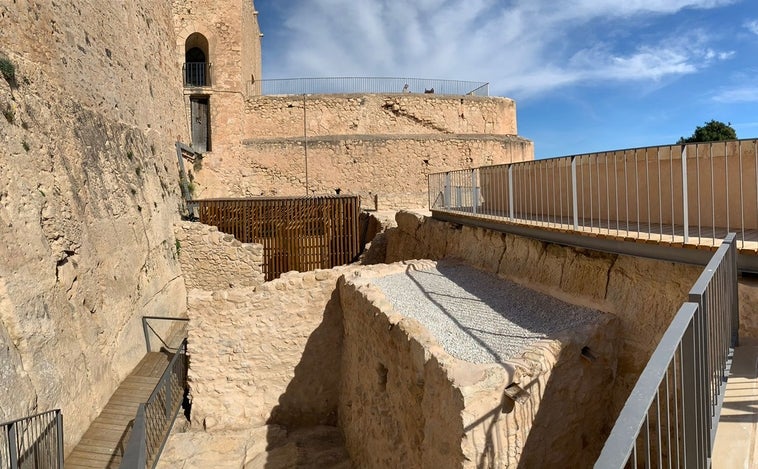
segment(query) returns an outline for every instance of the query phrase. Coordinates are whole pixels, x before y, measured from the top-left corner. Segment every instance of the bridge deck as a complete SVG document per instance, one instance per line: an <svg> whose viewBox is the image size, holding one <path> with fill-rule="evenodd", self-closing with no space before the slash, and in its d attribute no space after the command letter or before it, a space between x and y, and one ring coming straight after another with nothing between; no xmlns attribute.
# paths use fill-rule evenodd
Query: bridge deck
<svg viewBox="0 0 758 469"><path fill-rule="evenodd" d="M147 400L164 372L172 356L170 353L151 352L146 355L114 393L102 412L92 423L74 450L65 461L65 469L94 468L107 469L118 468L129 437L132 423L135 418L139 404Z"/></svg>

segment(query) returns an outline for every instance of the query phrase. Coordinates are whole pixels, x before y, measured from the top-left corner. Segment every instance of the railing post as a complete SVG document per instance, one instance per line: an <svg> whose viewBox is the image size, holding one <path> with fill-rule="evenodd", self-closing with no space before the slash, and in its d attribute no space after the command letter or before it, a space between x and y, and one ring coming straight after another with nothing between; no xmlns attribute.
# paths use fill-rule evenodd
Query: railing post
<svg viewBox="0 0 758 469"><path fill-rule="evenodd" d="M10 468L18 468L18 452L17 443L16 426L16 422L14 422L9 425L8 434L9 455L10 459Z"/></svg>
<svg viewBox="0 0 758 469"><path fill-rule="evenodd" d="M146 467L147 463L147 452L145 412L145 403L140 403L130 437L120 465L120 469L142 469Z"/></svg>
<svg viewBox="0 0 758 469"><path fill-rule="evenodd" d="M471 172L472 196L472 214L476 214L477 212L478 195L477 186L476 169L472 169Z"/></svg>
<svg viewBox="0 0 758 469"><path fill-rule="evenodd" d="M450 209L451 203L451 193L450 176L450 172L446 172L444 178L444 187L443 204L445 209Z"/></svg>
<svg viewBox="0 0 758 469"><path fill-rule="evenodd" d="M57 446L58 444L57 453L58 469L64 469L64 453L63 430L63 418L62 411L58 409L56 416Z"/></svg>
<svg viewBox="0 0 758 469"><path fill-rule="evenodd" d="M578 208L577 185L577 179L576 156L571 156L571 171L572 193L573 220L573 226L574 230L578 230Z"/></svg>
<svg viewBox="0 0 758 469"><path fill-rule="evenodd" d="M513 177L513 173L512 175L513 166L509 164L508 169L508 187L509 209L509 216L512 221L514 218L514 200Z"/></svg>
<svg viewBox="0 0 758 469"><path fill-rule="evenodd" d="M683 423L682 434L684 454L684 467L704 467L703 462L700 457L700 444L698 410L698 394L697 347L695 329L696 318L694 315L682 338L682 358L681 362L682 374L682 405Z"/></svg>
<svg viewBox="0 0 758 469"><path fill-rule="evenodd" d="M146 318L143 315L142 319L143 333L144 333L147 351L147 353L151 353L151 348L149 336L149 332Z"/></svg>
<svg viewBox="0 0 758 469"><path fill-rule="evenodd" d="M728 277L731 287L729 302L731 323L731 347L736 348L739 344L739 303L737 261L737 246L736 235L727 235L724 242L730 245L726 258L728 265Z"/></svg>
<svg viewBox="0 0 758 469"><path fill-rule="evenodd" d="M682 195L683 201L682 200L683 211L683 230L684 244L688 243L689 239L688 210L688 201L687 166L687 162L686 145L682 145L682 154L681 158L682 170Z"/></svg>

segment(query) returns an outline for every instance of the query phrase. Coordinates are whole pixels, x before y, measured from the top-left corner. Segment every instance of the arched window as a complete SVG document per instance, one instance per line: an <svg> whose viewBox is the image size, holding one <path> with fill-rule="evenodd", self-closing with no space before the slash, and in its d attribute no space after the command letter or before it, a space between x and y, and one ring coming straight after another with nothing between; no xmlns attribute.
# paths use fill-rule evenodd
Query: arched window
<svg viewBox="0 0 758 469"><path fill-rule="evenodd" d="M210 72L208 46L208 40L201 33L193 33L186 39L185 44L184 86L197 87L210 86Z"/></svg>

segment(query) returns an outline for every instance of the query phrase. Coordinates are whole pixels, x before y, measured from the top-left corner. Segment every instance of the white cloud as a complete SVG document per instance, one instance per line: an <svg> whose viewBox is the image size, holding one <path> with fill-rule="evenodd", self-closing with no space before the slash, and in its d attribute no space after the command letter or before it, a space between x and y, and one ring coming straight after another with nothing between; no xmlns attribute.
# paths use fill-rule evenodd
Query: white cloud
<svg viewBox="0 0 758 469"><path fill-rule="evenodd" d="M724 103L737 103L758 102L758 86L745 86L743 87L739 87L723 89L713 96L713 101Z"/></svg>
<svg viewBox="0 0 758 469"><path fill-rule="evenodd" d="M758 20L754 20L750 21L747 21L744 25L744 27L750 31L752 33L758 35Z"/></svg>
<svg viewBox="0 0 758 469"><path fill-rule="evenodd" d="M287 9L286 31L276 36L286 41L281 56L267 61L267 71L272 70L279 76L399 76L490 81L497 94L527 96L579 82L599 80L629 81L634 80L659 80L666 77L692 73L717 61L728 59L734 53L710 47L710 35L695 28L683 33L670 32L671 36L638 37L627 23L636 18L647 19L675 13L685 8L712 8L731 3L735 0L569 0L558 2L546 0L419 0L412 2L397 0L296 0ZM609 37L595 32L599 24Z"/></svg>

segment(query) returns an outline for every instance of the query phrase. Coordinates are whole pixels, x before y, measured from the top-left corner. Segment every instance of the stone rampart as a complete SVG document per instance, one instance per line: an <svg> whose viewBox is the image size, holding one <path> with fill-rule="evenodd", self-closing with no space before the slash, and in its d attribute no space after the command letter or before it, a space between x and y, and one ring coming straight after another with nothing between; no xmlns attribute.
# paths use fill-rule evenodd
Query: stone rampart
<svg viewBox="0 0 758 469"><path fill-rule="evenodd" d="M307 143L308 186L312 194L333 194L338 187L342 192L361 195L363 207L374 208L374 196L378 197L378 209L428 208L427 174L451 168L472 167L490 164L515 162L533 159L533 147L531 142L516 136L482 135L369 135L335 136L309 139ZM208 154L203 161L203 169L195 174L199 197L279 195L304 195L306 183L305 141L299 138L285 139L247 140L230 155L223 157L216 153Z"/></svg>
<svg viewBox="0 0 758 469"><path fill-rule="evenodd" d="M345 135L460 134L483 135L517 135L516 102L506 97L449 96L422 94L336 94L330 95L287 96L256 96L248 98L245 104L245 136L260 138L303 138L305 132L310 137Z"/></svg>
<svg viewBox="0 0 758 469"><path fill-rule="evenodd" d="M177 223L175 228L177 256L181 265L186 288L195 288L205 290L219 290L235 287L248 287L262 284L265 280L262 270L263 258L263 246L259 244L241 243L231 235L219 232L216 227L194 222L185 222Z"/></svg>

